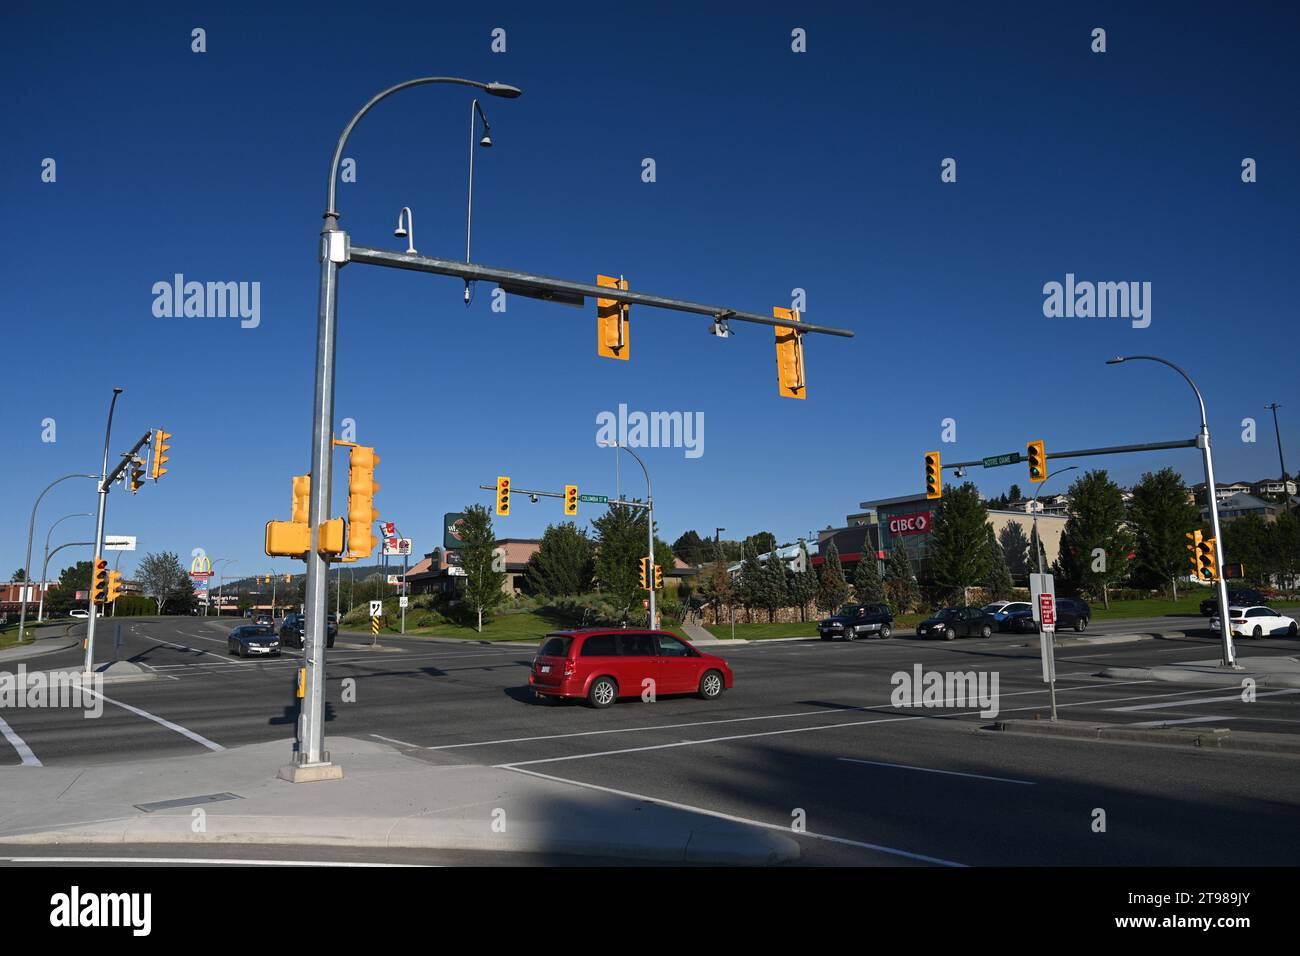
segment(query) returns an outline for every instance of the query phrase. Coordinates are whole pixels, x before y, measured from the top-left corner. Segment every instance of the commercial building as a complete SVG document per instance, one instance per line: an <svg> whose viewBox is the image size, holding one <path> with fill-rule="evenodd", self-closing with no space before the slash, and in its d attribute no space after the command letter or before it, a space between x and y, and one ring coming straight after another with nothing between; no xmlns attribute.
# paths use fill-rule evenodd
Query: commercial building
<svg viewBox="0 0 1300 956"><path fill-rule="evenodd" d="M406 580L410 587L410 594L440 593L449 594L463 587L464 570L460 565L458 552L444 548L436 548L406 572ZM522 593L524 584L523 578L530 560L540 547L540 539L507 538L498 540L497 545L504 552L506 576L502 586L502 591L508 595Z"/></svg>

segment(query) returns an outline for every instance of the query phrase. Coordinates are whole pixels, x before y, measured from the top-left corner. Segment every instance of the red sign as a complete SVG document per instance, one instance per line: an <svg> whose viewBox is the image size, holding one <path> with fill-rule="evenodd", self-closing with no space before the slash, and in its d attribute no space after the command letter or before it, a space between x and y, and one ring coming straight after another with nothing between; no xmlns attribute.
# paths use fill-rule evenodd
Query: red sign
<svg viewBox="0 0 1300 956"><path fill-rule="evenodd" d="M931 530L932 512L926 511L893 516L889 520L888 527L891 535L900 536L906 536L926 533Z"/></svg>
<svg viewBox="0 0 1300 956"><path fill-rule="evenodd" d="M1052 628L1055 624L1055 608L1054 595L1045 593L1039 595L1040 615L1040 620L1042 625L1046 628Z"/></svg>

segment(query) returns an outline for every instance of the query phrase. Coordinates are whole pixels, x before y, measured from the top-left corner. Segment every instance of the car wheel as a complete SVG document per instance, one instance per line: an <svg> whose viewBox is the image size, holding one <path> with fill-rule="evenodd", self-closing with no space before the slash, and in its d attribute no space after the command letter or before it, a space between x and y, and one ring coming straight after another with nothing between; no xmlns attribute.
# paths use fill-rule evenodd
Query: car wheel
<svg viewBox="0 0 1300 956"><path fill-rule="evenodd" d="M956 633L954 629L949 627L944 630L944 639L950 641L955 639Z"/></svg>
<svg viewBox="0 0 1300 956"><path fill-rule="evenodd" d="M879 635L880 639L885 640L890 639L892 635L892 628L888 624L882 625L879 631Z"/></svg>
<svg viewBox="0 0 1300 956"><path fill-rule="evenodd" d="M329 639L328 641L327 639L327 648L332 648L334 647L334 643L333 639Z"/></svg>
<svg viewBox="0 0 1300 956"><path fill-rule="evenodd" d="M698 693L702 699L710 700L718 698L726 687L721 673L715 670L708 670L702 676L699 684Z"/></svg>
<svg viewBox="0 0 1300 956"><path fill-rule="evenodd" d="M1288 628L1287 633L1288 636L1293 638L1297 636L1298 631L1298 627L1296 621L1292 621Z"/></svg>
<svg viewBox="0 0 1300 956"><path fill-rule="evenodd" d="M844 637L846 641L855 641L857 636L855 628L846 628L844 632Z"/></svg>
<svg viewBox="0 0 1300 956"><path fill-rule="evenodd" d="M1076 632L1083 632L1087 629L1088 621L1086 618L1081 617L1076 620L1075 629Z"/></svg>
<svg viewBox="0 0 1300 956"><path fill-rule="evenodd" d="M228 654L237 654L236 648L232 645L228 643Z"/></svg>
<svg viewBox="0 0 1300 956"><path fill-rule="evenodd" d="M613 704L617 698L617 687L614 681L608 677L601 677L592 683L587 696L589 704L596 709L604 709Z"/></svg>
<svg viewBox="0 0 1300 956"><path fill-rule="evenodd" d="M1253 630L1252 635L1254 638L1258 639L1263 636L1263 632L1261 627L1257 625Z"/></svg>
<svg viewBox="0 0 1300 956"><path fill-rule="evenodd" d="M989 639L992 635L992 629L988 624L984 624L981 629L981 637L985 639Z"/></svg>

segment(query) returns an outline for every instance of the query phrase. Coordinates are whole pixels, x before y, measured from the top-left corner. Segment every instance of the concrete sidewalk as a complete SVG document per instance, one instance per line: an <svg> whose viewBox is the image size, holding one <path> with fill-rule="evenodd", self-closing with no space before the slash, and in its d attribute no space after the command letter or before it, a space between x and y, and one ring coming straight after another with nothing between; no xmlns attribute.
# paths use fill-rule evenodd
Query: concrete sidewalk
<svg viewBox="0 0 1300 956"><path fill-rule="evenodd" d="M82 767L26 767L1 769L0 843L55 844L210 843L395 847L575 854L687 863L761 865L798 859L799 844L784 833L520 772L477 765L446 763L425 751L407 751L362 739L330 738L326 747L345 772L342 780L294 785L278 779L275 772L290 758L291 740L176 758ZM150 806L168 800L177 805Z"/></svg>
<svg viewBox="0 0 1300 956"><path fill-rule="evenodd" d="M1239 670L1231 670L1222 666L1220 659L1180 662L1150 667L1109 667L1100 672L1100 676L1123 679L1133 679L1240 687L1245 679L1251 679L1259 686L1300 688L1300 659L1289 657L1261 657L1238 658Z"/></svg>

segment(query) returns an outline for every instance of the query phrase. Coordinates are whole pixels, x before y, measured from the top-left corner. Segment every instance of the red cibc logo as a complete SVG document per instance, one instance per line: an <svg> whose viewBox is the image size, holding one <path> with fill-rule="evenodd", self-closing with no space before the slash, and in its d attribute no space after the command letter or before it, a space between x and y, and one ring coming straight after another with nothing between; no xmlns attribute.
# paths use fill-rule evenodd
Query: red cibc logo
<svg viewBox="0 0 1300 956"><path fill-rule="evenodd" d="M927 511L896 516L889 519L889 530L892 535L904 536L924 533L929 530L931 518L931 512Z"/></svg>

